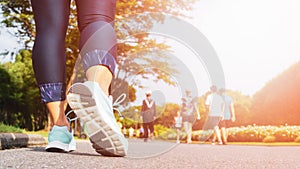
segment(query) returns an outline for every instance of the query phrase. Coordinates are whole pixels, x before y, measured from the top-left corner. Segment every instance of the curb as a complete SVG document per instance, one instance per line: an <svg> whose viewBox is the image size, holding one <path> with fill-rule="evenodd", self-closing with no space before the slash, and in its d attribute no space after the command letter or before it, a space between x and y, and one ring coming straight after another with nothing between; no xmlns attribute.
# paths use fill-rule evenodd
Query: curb
<svg viewBox="0 0 300 169"><path fill-rule="evenodd" d="M30 134L12 133L0 133L0 150L8 149L12 148L16 148L33 146L40 145L44 145L46 144L46 140L40 135L34 134Z"/></svg>

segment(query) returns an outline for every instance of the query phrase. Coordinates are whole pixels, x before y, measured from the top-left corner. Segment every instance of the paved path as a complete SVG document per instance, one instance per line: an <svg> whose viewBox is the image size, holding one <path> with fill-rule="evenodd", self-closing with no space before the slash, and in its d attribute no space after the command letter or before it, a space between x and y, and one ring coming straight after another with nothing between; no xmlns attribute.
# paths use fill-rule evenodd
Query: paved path
<svg viewBox="0 0 300 169"><path fill-rule="evenodd" d="M35 168L33 169L46 168L52 169L59 168L87 168L91 169L96 168L143 168L147 169L166 168L174 169L179 168L193 168L232 169L274 169L300 169L300 146L293 146L289 147L285 146L270 147L266 146L247 146L229 145L225 146L202 144L183 144L177 145L174 143L155 141L145 143L141 140L130 140L130 149L127 157L123 158L108 157L104 157L94 152L88 141L77 141L78 149L71 153L49 153L44 151L44 147L36 147L4 150L0 150L0 168Z"/></svg>

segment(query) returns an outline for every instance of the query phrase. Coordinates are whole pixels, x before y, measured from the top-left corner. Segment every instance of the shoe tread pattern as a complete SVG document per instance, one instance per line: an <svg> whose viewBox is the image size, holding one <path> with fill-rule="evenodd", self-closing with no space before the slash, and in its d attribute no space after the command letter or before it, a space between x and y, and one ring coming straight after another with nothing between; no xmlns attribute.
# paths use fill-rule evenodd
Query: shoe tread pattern
<svg viewBox="0 0 300 169"><path fill-rule="evenodd" d="M68 97L68 101L70 106L74 111L79 118L85 123L87 134L89 137L93 147L95 151L105 156L114 156L121 157L126 155L125 151L124 146L121 142L121 136L110 128L102 119L101 115L97 111L96 102L93 98L93 94L91 92L86 86L82 85L74 85L70 90Z"/></svg>

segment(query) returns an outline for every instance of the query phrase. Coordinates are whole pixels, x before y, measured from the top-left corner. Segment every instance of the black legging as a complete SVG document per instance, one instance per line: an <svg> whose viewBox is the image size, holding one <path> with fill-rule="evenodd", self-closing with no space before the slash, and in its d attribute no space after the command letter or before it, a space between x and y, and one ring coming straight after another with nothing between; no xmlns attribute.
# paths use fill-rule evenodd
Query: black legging
<svg viewBox="0 0 300 169"><path fill-rule="evenodd" d="M68 25L70 9L70 0L31 0L36 26L36 37L33 49L33 54L32 58L33 62L33 66L37 82L41 92L42 101L47 102L60 101L65 100L66 83L65 81L66 77L65 73L66 65L65 38ZM115 13L115 8L116 4L115 0L76 0L78 25L80 32L80 43L79 48L81 52L80 54L83 59L83 66L85 70L92 66L99 64L107 66L113 74L115 67L116 45L116 39L112 24L107 24L113 22ZM98 31L103 28L104 28L104 31Z"/></svg>

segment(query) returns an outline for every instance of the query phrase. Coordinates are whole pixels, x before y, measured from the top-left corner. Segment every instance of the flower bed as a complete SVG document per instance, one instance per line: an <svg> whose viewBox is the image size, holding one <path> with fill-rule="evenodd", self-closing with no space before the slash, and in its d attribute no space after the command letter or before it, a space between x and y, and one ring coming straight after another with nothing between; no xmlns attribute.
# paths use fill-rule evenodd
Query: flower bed
<svg viewBox="0 0 300 169"><path fill-rule="evenodd" d="M228 141L233 142L262 142L266 137L271 138L268 136L272 136L274 137L276 142L293 142L299 135L300 137L300 126L249 126L245 127L238 127L228 128Z"/></svg>
<svg viewBox="0 0 300 169"><path fill-rule="evenodd" d="M252 125L254 126L248 125L250 126L234 127L228 128L228 141L231 142L300 142L300 126L260 126ZM176 139L176 129L169 129L164 127L158 126L160 127L156 127L156 133L158 133L159 138L163 139L172 140ZM198 131L193 131L192 140L197 141L207 141L211 138L213 134L213 130L205 130L207 131L200 130L196 130ZM181 135L181 139L185 139L186 135L182 129L179 135Z"/></svg>

